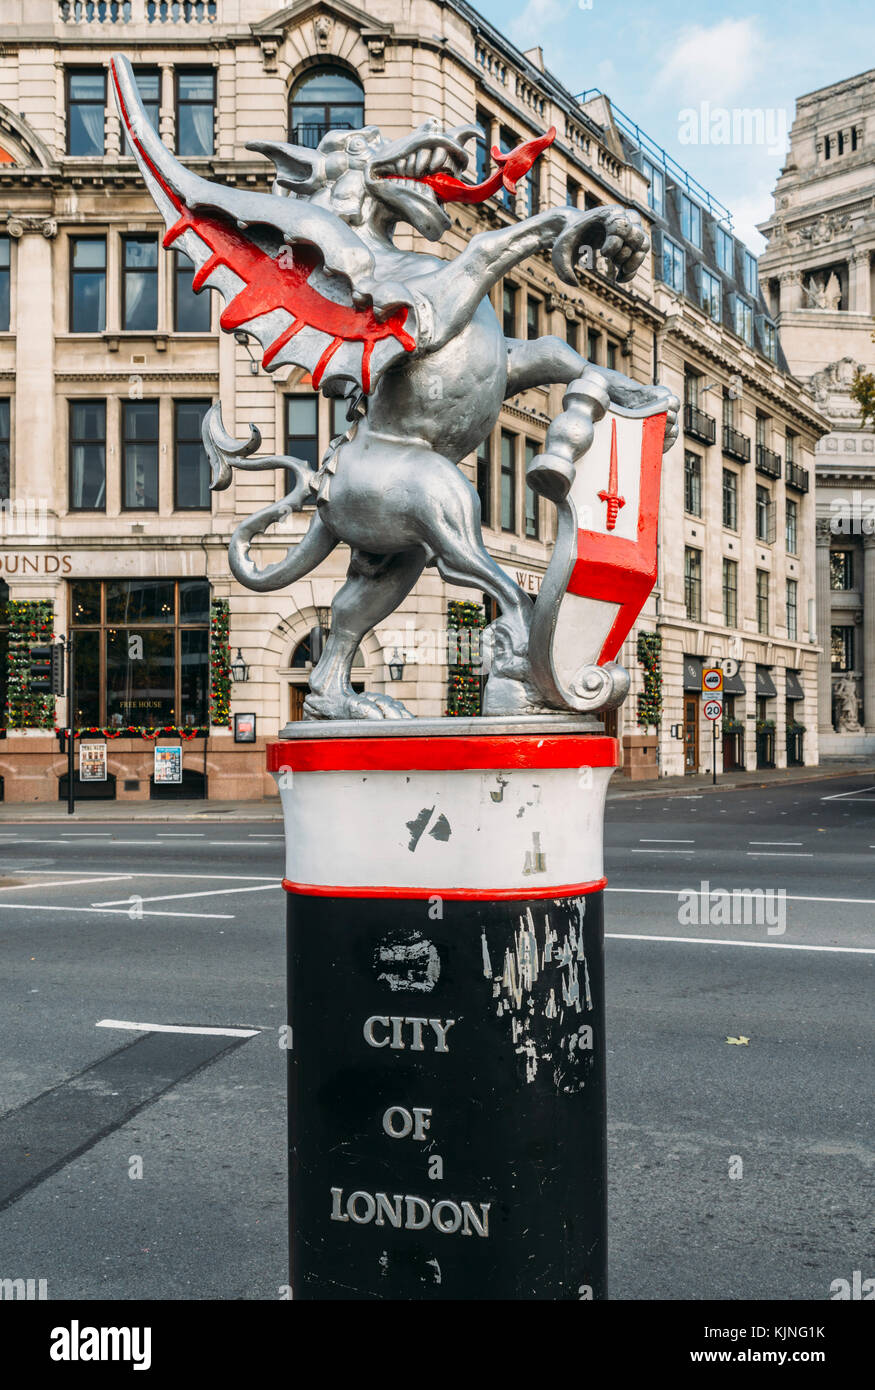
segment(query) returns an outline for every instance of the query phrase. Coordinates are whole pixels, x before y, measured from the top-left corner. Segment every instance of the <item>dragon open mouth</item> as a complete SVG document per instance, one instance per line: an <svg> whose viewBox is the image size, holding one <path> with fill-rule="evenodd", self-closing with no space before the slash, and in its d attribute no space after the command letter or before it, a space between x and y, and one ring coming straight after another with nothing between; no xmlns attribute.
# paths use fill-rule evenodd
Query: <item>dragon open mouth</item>
<svg viewBox="0 0 875 1390"><path fill-rule="evenodd" d="M423 144L415 151L373 170L375 179L390 179L413 192L420 193L425 189L440 202L479 203L503 187L514 193L519 179L527 175L538 156L555 140L556 128L552 127L545 135L521 144L508 152L501 152L496 146L491 149L492 158L499 167L481 184L473 185L465 183L458 176L467 164L467 155L458 145L451 149L446 142Z"/></svg>

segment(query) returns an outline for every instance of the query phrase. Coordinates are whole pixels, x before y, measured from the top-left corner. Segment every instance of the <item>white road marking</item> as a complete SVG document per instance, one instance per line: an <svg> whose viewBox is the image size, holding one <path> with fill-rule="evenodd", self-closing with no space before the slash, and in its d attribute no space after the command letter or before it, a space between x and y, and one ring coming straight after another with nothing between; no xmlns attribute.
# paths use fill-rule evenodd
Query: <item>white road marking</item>
<svg viewBox="0 0 875 1390"><path fill-rule="evenodd" d="M674 844L694 844L696 840L690 839L675 839L652 837L639 837L639 843Z"/></svg>
<svg viewBox="0 0 875 1390"><path fill-rule="evenodd" d="M74 880L66 880L54 881L50 884L42 883L20 883L8 885L0 889L0 891L16 891L39 887L44 888L53 888L59 886L70 886L84 884L91 884L99 882L124 882L130 880L131 875L107 875L100 878L78 878ZM23 873L30 873L30 870L24 870Z"/></svg>
<svg viewBox="0 0 875 1390"><path fill-rule="evenodd" d="M275 875L260 875L202 874L180 871L146 871L134 870L129 873L124 873L101 870L88 871L80 870L84 874L93 874L96 881L100 881L100 876L127 878L157 878L162 880L178 877L188 880L197 880L206 879L212 881L224 880L237 881L242 880L247 881L260 880L273 884L277 882ZM59 869L28 869L18 871L30 874L50 875L65 872Z"/></svg>
<svg viewBox="0 0 875 1390"><path fill-rule="evenodd" d="M801 846L802 842L788 842L766 841L750 841L749 844L759 846L781 846L788 847Z"/></svg>
<svg viewBox="0 0 875 1390"><path fill-rule="evenodd" d="M60 832L62 838L88 838L92 839L97 838L114 838L110 832Z"/></svg>
<svg viewBox="0 0 875 1390"><path fill-rule="evenodd" d="M122 900L128 904L127 909L92 906L88 907L57 905L15 904L0 902L0 910L15 910L61 912L70 913L78 912L95 914L132 916L130 899ZM137 911L136 916L137 921L140 917L189 917L210 920L234 920L234 914L208 914L181 912L145 911Z"/></svg>
<svg viewBox="0 0 875 1390"><path fill-rule="evenodd" d="M236 1037L250 1037L257 1036L261 1030L256 1029L203 1027L159 1024L106 1019L96 1022L95 1027L140 1031Z"/></svg>
<svg viewBox="0 0 875 1390"><path fill-rule="evenodd" d="M636 854L641 853L676 854L691 855L695 852L692 850L670 849L633 849L629 852Z"/></svg>
<svg viewBox="0 0 875 1390"><path fill-rule="evenodd" d="M708 944L718 946L724 946L790 950L829 953L862 954L875 955L875 948L861 948L772 942L674 936L661 936L642 934L606 933L606 937L639 941L654 941L666 943L691 944Z"/></svg>
<svg viewBox="0 0 875 1390"><path fill-rule="evenodd" d="M822 801L828 801L838 799L844 799L861 796L865 793L875 791L875 786L871 787L867 787L844 793L834 794L821 798Z"/></svg>
<svg viewBox="0 0 875 1390"><path fill-rule="evenodd" d="M260 891L268 891L275 888L279 889L282 885L278 883L270 883L261 885L238 888L211 890L203 890L195 892L156 896L140 899L143 903L230 894ZM105 900L93 906L108 907L116 906L128 900Z"/></svg>
<svg viewBox="0 0 875 1390"><path fill-rule="evenodd" d="M157 832L156 838L203 838L206 832Z"/></svg>
<svg viewBox="0 0 875 1390"><path fill-rule="evenodd" d="M793 851L782 851L778 850L772 851L750 851L746 851L747 857L814 857L813 852Z"/></svg>

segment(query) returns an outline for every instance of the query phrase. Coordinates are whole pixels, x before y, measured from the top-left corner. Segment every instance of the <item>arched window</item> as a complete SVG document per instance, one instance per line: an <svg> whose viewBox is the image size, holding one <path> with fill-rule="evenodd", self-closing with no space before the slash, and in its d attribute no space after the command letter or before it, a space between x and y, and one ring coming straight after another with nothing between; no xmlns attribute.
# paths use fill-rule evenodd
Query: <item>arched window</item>
<svg viewBox="0 0 875 1390"><path fill-rule="evenodd" d="M289 137L291 142L313 148L330 129L360 129L364 124L364 91L357 79L340 67L324 66L309 71L296 81L291 90L289 112Z"/></svg>

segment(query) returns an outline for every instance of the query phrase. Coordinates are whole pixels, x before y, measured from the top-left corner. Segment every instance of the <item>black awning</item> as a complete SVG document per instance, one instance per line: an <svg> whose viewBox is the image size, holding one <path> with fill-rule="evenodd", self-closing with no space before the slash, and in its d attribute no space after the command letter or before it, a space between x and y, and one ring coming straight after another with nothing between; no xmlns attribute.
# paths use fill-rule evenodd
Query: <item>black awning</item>
<svg viewBox="0 0 875 1390"><path fill-rule="evenodd" d="M786 672L786 698L789 700L800 700L804 699L804 690L799 679L799 672L788 669Z"/></svg>
<svg viewBox="0 0 875 1390"><path fill-rule="evenodd" d="M683 659L683 687L685 691L701 692L702 686L702 658L697 656L689 656L685 655Z"/></svg>
<svg viewBox="0 0 875 1390"><path fill-rule="evenodd" d="M765 666L757 665L756 670L756 693L757 697L774 698L777 696L777 691L771 676L769 668Z"/></svg>
<svg viewBox="0 0 875 1390"><path fill-rule="evenodd" d="M735 674L731 676L724 674L724 681L723 685L724 693L733 695L746 693L746 688L742 680L739 667Z"/></svg>

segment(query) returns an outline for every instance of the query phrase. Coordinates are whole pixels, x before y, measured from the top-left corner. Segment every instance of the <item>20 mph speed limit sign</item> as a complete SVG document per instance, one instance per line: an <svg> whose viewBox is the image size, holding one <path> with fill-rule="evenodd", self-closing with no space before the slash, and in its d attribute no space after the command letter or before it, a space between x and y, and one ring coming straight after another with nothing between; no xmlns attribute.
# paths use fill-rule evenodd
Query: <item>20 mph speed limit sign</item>
<svg viewBox="0 0 875 1390"><path fill-rule="evenodd" d="M703 712L706 718L710 720L715 721L721 717L723 709L722 701L717 699L709 699L704 702L703 708Z"/></svg>

